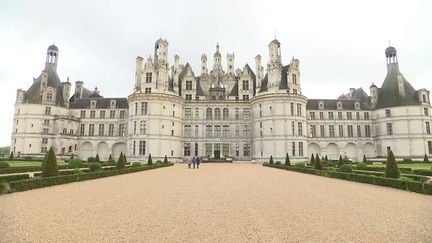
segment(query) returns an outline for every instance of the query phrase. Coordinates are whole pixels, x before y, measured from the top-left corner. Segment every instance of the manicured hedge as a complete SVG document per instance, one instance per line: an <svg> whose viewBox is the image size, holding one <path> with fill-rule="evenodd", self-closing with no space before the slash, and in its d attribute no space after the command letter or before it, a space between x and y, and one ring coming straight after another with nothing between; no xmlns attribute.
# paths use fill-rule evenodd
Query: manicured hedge
<svg viewBox="0 0 432 243"><path fill-rule="evenodd" d="M42 171L42 167L40 166L26 166L22 167L12 167L0 169L0 174L7 174L20 173L27 172ZM59 165L58 168L60 170L65 169L69 169L68 166L69 165ZM88 166L88 164L87 163L83 163L80 167L81 168L87 168Z"/></svg>
<svg viewBox="0 0 432 243"><path fill-rule="evenodd" d="M423 183L418 181L406 181L402 180L371 175L358 174L337 172L335 171L317 170L309 168L300 168L292 166L277 165L263 164L264 166L282 169L316 175L347 180L364 183L377 185L395 188L424 194L432 195L432 184Z"/></svg>
<svg viewBox="0 0 432 243"><path fill-rule="evenodd" d="M14 191L24 191L39 188L56 185L64 184L74 182L87 180L105 177L136 172L142 171L164 167L171 166L174 164L169 164L160 164L156 165L145 166L138 168L127 168L119 170L114 170L93 172L78 174L67 175L50 177L42 178L35 178L26 180L16 181L9 182L12 193Z"/></svg>
<svg viewBox="0 0 432 243"><path fill-rule="evenodd" d="M19 175L14 175L0 176L0 182L6 182L22 180L29 179L29 175L27 174L17 174Z"/></svg>
<svg viewBox="0 0 432 243"><path fill-rule="evenodd" d="M411 179L415 181L421 182L425 182L428 178L427 176L418 175L410 174L402 174L403 177L406 177ZM373 172L357 170L354 170L353 173L358 174L360 174L372 176L384 176L384 172Z"/></svg>
<svg viewBox="0 0 432 243"><path fill-rule="evenodd" d="M423 169L419 169L417 170L412 171L415 172L413 173L419 175L432 176L432 170Z"/></svg>

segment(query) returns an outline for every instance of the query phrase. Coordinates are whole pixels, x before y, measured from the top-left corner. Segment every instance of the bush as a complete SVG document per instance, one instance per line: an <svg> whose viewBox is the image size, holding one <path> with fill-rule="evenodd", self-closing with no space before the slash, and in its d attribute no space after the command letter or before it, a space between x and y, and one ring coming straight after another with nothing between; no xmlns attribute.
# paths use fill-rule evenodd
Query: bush
<svg viewBox="0 0 432 243"><path fill-rule="evenodd" d="M29 179L29 175L27 174L17 174L19 175L14 175L0 176L0 182L6 182L22 180Z"/></svg>
<svg viewBox="0 0 432 243"><path fill-rule="evenodd" d="M142 167L142 164L139 162L136 162L132 163L131 167L133 168L137 168Z"/></svg>
<svg viewBox="0 0 432 243"><path fill-rule="evenodd" d="M169 163L169 162L166 155L165 156L163 162L165 164Z"/></svg>
<svg viewBox="0 0 432 243"><path fill-rule="evenodd" d="M161 160L157 160L156 163L157 164L162 164L162 161Z"/></svg>
<svg viewBox="0 0 432 243"><path fill-rule="evenodd" d="M327 171L336 171L338 170L334 167L327 167Z"/></svg>
<svg viewBox="0 0 432 243"><path fill-rule="evenodd" d="M1 161L0 162L0 169L9 168L10 166L7 162Z"/></svg>
<svg viewBox="0 0 432 243"><path fill-rule="evenodd" d="M406 177L402 176L398 179L402 181L407 181L412 182L413 180L413 179Z"/></svg>
<svg viewBox="0 0 432 243"><path fill-rule="evenodd" d="M12 151L11 151L9 156L9 160L13 161L12 160L14 159L14 155Z"/></svg>
<svg viewBox="0 0 432 243"><path fill-rule="evenodd" d="M310 162L309 160L310 164L314 164L315 162L315 158L313 152L311 155Z"/></svg>
<svg viewBox="0 0 432 243"><path fill-rule="evenodd" d="M411 168L399 168L400 172L406 174L412 174L413 172Z"/></svg>
<svg viewBox="0 0 432 243"><path fill-rule="evenodd" d="M46 177L57 176L58 174L57 160L56 157L53 147L50 147L49 151L48 151L42 164L42 177Z"/></svg>
<svg viewBox="0 0 432 243"><path fill-rule="evenodd" d="M342 166L344 163L344 159L343 161L341 154L338 161L338 167Z"/></svg>
<svg viewBox="0 0 432 243"><path fill-rule="evenodd" d="M343 165L339 167L339 170L344 173L352 173L352 166L347 164L343 164Z"/></svg>
<svg viewBox="0 0 432 243"><path fill-rule="evenodd" d="M24 161L32 161L33 160L31 156L25 156L24 159Z"/></svg>
<svg viewBox="0 0 432 243"><path fill-rule="evenodd" d="M276 165L281 165L281 162L280 161L276 161L275 164Z"/></svg>
<svg viewBox="0 0 432 243"><path fill-rule="evenodd" d="M425 163L429 163L429 160L427 154L425 154L424 157L423 162Z"/></svg>
<svg viewBox="0 0 432 243"><path fill-rule="evenodd" d="M314 168L318 170L322 170L323 168L321 161L321 160L318 154L317 155L315 158Z"/></svg>
<svg viewBox="0 0 432 243"><path fill-rule="evenodd" d="M400 172L397 165L394 155L392 151L390 151L388 155L387 160L385 172L385 177L390 178L399 178L400 176Z"/></svg>
<svg viewBox="0 0 432 243"><path fill-rule="evenodd" d="M82 164L83 166L83 161L80 159L71 159L68 163L68 168L72 169L77 168L81 168Z"/></svg>
<svg viewBox="0 0 432 243"><path fill-rule="evenodd" d="M290 166L291 165L290 160L288 153L286 153L285 166Z"/></svg>
<svg viewBox="0 0 432 243"><path fill-rule="evenodd" d="M97 162L95 157L88 157L87 160L88 164L89 163Z"/></svg>
<svg viewBox="0 0 432 243"><path fill-rule="evenodd" d="M363 155L363 161L361 162L365 163L368 163L366 156L367 155Z"/></svg>
<svg viewBox="0 0 432 243"><path fill-rule="evenodd" d="M98 153L95 158L95 162L96 162L100 163L100 159Z"/></svg>
<svg viewBox="0 0 432 243"><path fill-rule="evenodd" d="M83 174L83 170L82 172L80 168L76 168L73 170L73 174Z"/></svg>
<svg viewBox="0 0 432 243"><path fill-rule="evenodd" d="M89 163L88 168L89 168L91 172L101 171L102 169L101 165L99 163L95 162L91 163Z"/></svg>
<svg viewBox="0 0 432 243"><path fill-rule="evenodd" d="M121 169L125 168L125 164L126 164L125 158L123 152L121 152L118 159L116 166L117 169Z"/></svg>
<svg viewBox="0 0 432 243"><path fill-rule="evenodd" d="M115 161L110 153L109 157L108 162L115 162Z"/></svg>
<svg viewBox="0 0 432 243"><path fill-rule="evenodd" d="M360 163L357 163L355 167L356 169L360 169L361 170L366 168L367 170L367 164L364 162Z"/></svg>
<svg viewBox="0 0 432 243"><path fill-rule="evenodd" d="M152 161L151 154L149 154L148 161L147 160L147 165L152 165L153 164Z"/></svg>
<svg viewBox="0 0 432 243"><path fill-rule="evenodd" d="M269 164L274 164L274 163L272 155L271 156L269 162Z"/></svg>
<svg viewBox="0 0 432 243"><path fill-rule="evenodd" d="M417 170L412 171L415 172L413 173L419 175L432 176L432 170L423 169L419 169Z"/></svg>
<svg viewBox="0 0 432 243"><path fill-rule="evenodd" d="M403 162L406 163L412 163L413 162L411 158L403 158Z"/></svg>
<svg viewBox="0 0 432 243"><path fill-rule="evenodd" d="M294 166L298 168L306 168L306 165L303 163L296 163Z"/></svg>
<svg viewBox="0 0 432 243"><path fill-rule="evenodd" d="M0 195L3 194L5 194L9 192L10 191L10 187L8 182L0 182Z"/></svg>

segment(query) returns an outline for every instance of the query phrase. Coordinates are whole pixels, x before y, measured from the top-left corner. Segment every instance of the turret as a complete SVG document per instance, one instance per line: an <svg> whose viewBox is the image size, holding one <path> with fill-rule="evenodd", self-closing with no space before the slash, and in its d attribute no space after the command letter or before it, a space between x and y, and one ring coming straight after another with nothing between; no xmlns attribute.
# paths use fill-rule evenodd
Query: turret
<svg viewBox="0 0 432 243"><path fill-rule="evenodd" d="M279 41L275 39L275 40L271 41L269 45L268 44L269 51L269 55L270 61L267 67L268 75L268 89L274 89L278 88L281 80L281 72L282 68L281 59L280 47L280 43Z"/></svg>
<svg viewBox="0 0 432 243"><path fill-rule="evenodd" d="M82 97L82 93L84 84L83 81L76 81L75 84L75 97L80 98Z"/></svg>
<svg viewBox="0 0 432 243"><path fill-rule="evenodd" d="M143 72L143 58L141 56L137 56L136 59L136 64L135 81L135 91L140 91L141 89L142 78Z"/></svg>
<svg viewBox="0 0 432 243"><path fill-rule="evenodd" d="M51 69L55 71L56 71L58 61L58 57L59 51L57 47L53 44L54 45L50 45L47 50L46 61L45 70Z"/></svg>
<svg viewBox="0 0 432 243"><path fill-rule="evenodd" d="M163 92L167 90L168 88L168 57L167 59L168 53L168 42L165 40L160 39L156 41L155 46L155 62L157 69L157 79L156 88Z"/></svg>
<svg viewBox="0 0 432 243"><path fill-rule="evenodd" d="M220 70L222 69L221 62L221 54L219 50L219 44L217 43L216 47L216 51L214 55L214 63L213 70Z"/></svg>
<svg viewBox="0 0 432 243"><path fill-rule="evenodd" d="M376 104L378 99L378 89L377 87L373 82L369 89L370 90L370 94L372 106L373 108Z"/></svg>

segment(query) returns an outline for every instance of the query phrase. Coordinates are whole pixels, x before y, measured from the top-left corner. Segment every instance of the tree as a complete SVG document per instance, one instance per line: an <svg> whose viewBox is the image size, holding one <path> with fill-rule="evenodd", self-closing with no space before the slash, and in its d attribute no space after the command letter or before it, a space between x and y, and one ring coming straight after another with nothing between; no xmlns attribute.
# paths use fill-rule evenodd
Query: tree
<svg viewBox="0 0 432 243"><path fill-rule="evenodd" d="M116 166L116 169L121 169L125 168L125 158L123 154L123 152L121 152L118 159Z"/></svg>
<svg viewBox="0 0 432 243"><path fill-rule="evenodd" d="M14 159L14 155L12 151L11 151L9 156L9 160L13 161L12 160Z"/></svg>
<svg viewBox="0 0 432 243"><path fill-rule="evenodd" d="M322 165L321 160L318 154L317 155L315 159L314 168L318 170L322 170L323 169Z"/></svg>
<svg viewBox="0 0 432 243"><path fill-rule="evenodd" d="M290 163L290 159L288 153L286 153L285 166L290 166L291 164Z"/></svg>
<svg viewBox="0 0 432 243"><path fill-rule="evenodd" d="M108 161L111 162L115 162L111 154L110 153Z"/></svg>
<svg viewBox="0 0 432 243"><path fill-rule="evenodd" d="M341 154L338 161L338 167L342 166L344 163L344 159L343 161Z"/></svg>
<svg viewBox="0 0 432 243"><path fill-rule="evenodd" d="M318 153L316 153L315 158L315 162L319 159L320 159L320 157ZM320 160L320 161L321 161L322 160Z"/></svg>
<svg viewBox="0 0 432 243"><path fill-rule="evenodd" d="M272 154L270 158L269 164L274 164L274 163L273 159Z"/></svg>
<svg viewBox="0 0 432 243"><path fill-rule="evenodd" d="M315 163L315 158L313 153L311 154L310 163L313 164Z"/></svg>
<svg viewBox="0 0 432 243"><path fill-rule="evenodd" d="M147 165L152 165L152 161L151 154L149 154Z"/></svg>
<svg viewBox="0 0 432 243"><path fill-rule="evenodd" d="M95 162L98 162L99 164L100 160L98 153L95 158Z"/></svg>
<svg viewBox="0 0 432 243"><path fill-rule="evenodd" d="M429 163L428 157L426 153L424 156L424 158L423 162L428 163Z"/></svg>
<svg viewBox="0 0 432 243"><path fill-rule="evenodd" d="M169 163L169 162L166 155L165 156L163 162L165 164Z"/></svg>
<svg viewBox="0 0 432 243"><path fill-rule="evenodd" d="M399 178L400 176L400 172L393 153L394 152L390 151L387 157L387 161L385 171L385 177L390 178Z"/></svg>
<svg viewBox="0 0 432 243"><path fill-rule="evenodd" d="M42 164L43 164L42 171L42 177L44 177L57 176L58 174L57 160L56 157L53 147L50 147L49 151L48 151Z"/></svg>
<svg viewBox="0 0 432 243"><path fill-rule="evenodd" d="M326 162L330 161L328 160L328 156L326 154L325 158L325 162Z"/></svg>
<svg viewBox="0 0 432 243"><path fill-rule="evenodd" d="M366 163L367 163L367 159L365 154L363 157L363 161L361 162Z"/></svg>
<svg viewBox="0 0 432 243"><path fill-rule="evenodd" d="M123 154L124 158L125 164L127 164L127 159L125 154Z"/></svg>

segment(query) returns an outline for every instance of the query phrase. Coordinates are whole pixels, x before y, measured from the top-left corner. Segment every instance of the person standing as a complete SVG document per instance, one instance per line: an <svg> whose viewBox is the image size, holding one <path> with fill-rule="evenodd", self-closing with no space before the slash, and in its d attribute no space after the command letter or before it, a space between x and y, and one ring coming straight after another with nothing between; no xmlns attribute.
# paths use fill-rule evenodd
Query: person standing
<svg viewBox="0 0 432 243"><path fill-rule="evenodd" d="M193 158L192 156L192 161L193 169L195 169L195 167L197 160L196 156L194 156Z"/></svg>
<svg viewBox="0 0 432 243"><path fill-rule="evenodd" d="M199 169L199 166L201 161L200 157L196 156L197 169Z"/></svg>

